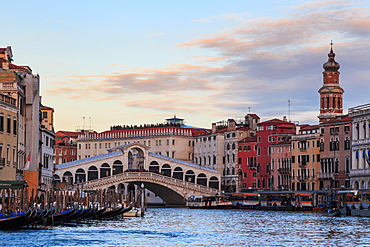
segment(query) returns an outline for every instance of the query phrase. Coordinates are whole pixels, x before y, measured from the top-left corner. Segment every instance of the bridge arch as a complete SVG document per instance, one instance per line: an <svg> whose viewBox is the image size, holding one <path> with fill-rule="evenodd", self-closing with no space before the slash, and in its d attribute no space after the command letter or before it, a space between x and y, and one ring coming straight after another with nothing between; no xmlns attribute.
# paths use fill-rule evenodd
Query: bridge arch
<svg viewBox="0 0 370 247"><path fill-rule="evenodd" d="M153 192L164 200L169 205L174 203L158 190L160 188L176 197L181 198L182 205L185 198L191 195L211 195L219 192L219 188L215 188L221 184L221 175L218 171L207 166L202 166L189 162L149 152L150 148L140 143L130 143L132 144L123 145L108 149L108 153L74 161L58 165L55 173L59 176L59 180L55 176L55 182L63 180L63 174L67 172L68 176L64 176L64 180L71 180L72 182L83 181L83 174L82 170L85 171L85 181L83 184L83 189L102 189L114 188L128 198L130 192L135 186L137 196L137 190L141 183L145 184L145 187ZM204 163L211 163L209 157ZM131 178L134 174L137 178ZM177 204L180 200L175 200ZM155 189L148 188L153 186ZM164 189L162 187L168 187Z"/></svg>
<svg viewBox="0 0 370 247"><path fill-rule="evenodd" d="M129 148L128 155L128 159L127 163L128 165L128 169L131 170L137 171L144 170L144 150L141 148L137 146L130 149Z"/></svg>

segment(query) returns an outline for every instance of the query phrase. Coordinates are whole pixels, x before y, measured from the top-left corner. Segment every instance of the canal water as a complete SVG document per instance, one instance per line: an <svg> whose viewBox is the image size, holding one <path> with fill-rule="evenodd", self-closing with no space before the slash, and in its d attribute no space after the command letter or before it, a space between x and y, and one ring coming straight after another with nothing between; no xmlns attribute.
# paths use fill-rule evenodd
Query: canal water
<svg viewBox="0 0 370 247"><path fill-rule="evenodd" d="M306 212L283 212L244 210L237 209L227 210L215 210L176 208L149 208L143 218L135 217L112 221L99 221L76 226L60 226L47 229L28 229L12 231L0 231L0 246L144 246L370 246L370 218L354 217L347 216L335 218L326 216L320 213Z"/></svg>

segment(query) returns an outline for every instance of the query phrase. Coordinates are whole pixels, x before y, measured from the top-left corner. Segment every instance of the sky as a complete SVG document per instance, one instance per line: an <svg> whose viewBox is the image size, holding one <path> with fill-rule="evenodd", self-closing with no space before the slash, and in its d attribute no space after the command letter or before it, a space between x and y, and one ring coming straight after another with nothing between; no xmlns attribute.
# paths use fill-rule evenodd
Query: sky
<svg viewBox="0 0 370 247"><path fill-rule="evenodd" d="M62 130L74 131L78 128L86 129L90 128L99 132L107 130L114 125L133 125L161 123L175 115L185 119L187 125L208 128L215 122L243 116L249 113L257 114L264 121L285 116L290 120L302 124L317 124L319 111L319 89L322 85L323 63L327 62L331 39L336 60L340 65L340 84L344 91L344 114L351 107L370 103L370 1L362 0L346 1L256 0L177 0L134 0L79 1L19 0L3 3L4 11L0 18L2 25L0 47L11 46L15 65L29 65L35 74L39 74L42 99L42 104L54 108L55 131Z"/></svg>

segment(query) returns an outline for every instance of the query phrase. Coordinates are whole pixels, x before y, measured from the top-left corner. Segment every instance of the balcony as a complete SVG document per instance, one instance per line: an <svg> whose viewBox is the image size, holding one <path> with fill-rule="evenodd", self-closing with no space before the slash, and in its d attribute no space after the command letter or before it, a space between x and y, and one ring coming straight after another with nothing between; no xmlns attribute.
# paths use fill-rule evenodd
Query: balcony
<svg viewBox="0 0 370 247"><path fill-rule="evenodd" d="M248 164L249 168L252 169L257 169L257 165L255 164Z"/></svg>
<svg viewBox="0 0 370 247"><path fill-rule="evenodd" d="M357 177L370 176L370 169L357 169L353 170L350 170L350 177Z"/></svg>
<svg viewBox="0 0 370 247"><path fill-rule="evenodd" d="M291 174L291 169L289 168L279 168L278 171L280 174Z"/></svg>
<svg viewBox="0 0 370 247"><path fill-rule="evenodd" d="M302 162L297 164L299 164L299 167L306 167L307 166L307 162Z"/></svg>
<svg viewBox="0 0 370 247"><path fill-rule="evenodd" d="M301 182L306 182L309 177L307 176L297 176L297 180L299 180Z"/></svg>
<svg viewBox="0 0 370 247"><path fill-rule="evenodd" d="M337 176L337 173L318 173L318 178L321 179L334 179L335 177L336 174Z"/></svg>

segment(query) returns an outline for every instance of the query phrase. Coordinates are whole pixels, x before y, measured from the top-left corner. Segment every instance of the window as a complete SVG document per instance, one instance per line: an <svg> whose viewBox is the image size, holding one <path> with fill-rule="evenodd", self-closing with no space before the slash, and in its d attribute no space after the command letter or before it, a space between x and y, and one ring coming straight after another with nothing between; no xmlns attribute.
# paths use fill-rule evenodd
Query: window
<svg viewBox="0 0 370 247"><path fill-rule="evenodd" d="M4 117L2 113L0 116L0 131L2 131L3 133L4 129Z"/></svg>
<svg viewBox="0 0 370 247"><path fill-rule="evenodd" d="M346 139L344 142L344 149L346 150L350 150L350 142L347 136Z"/></svg>
<svg viewBox="0 0 370 247"><path fill-rule="evenodd" d="M7 133L10 134L11 132L11 119L9 115L7 118Z"/></svg>
<svg viewBox="0 0 370 247"><path fill-rule="evenodd" d="M258 131L263 131L264 130L264 126L258 126Z"/></svg>
<svg viewBox="0 0 370 247"><path fill-rule="evenodd" d="M13 120L13 134L16 135L17 135L17 120L15 117Z"/></svg>

